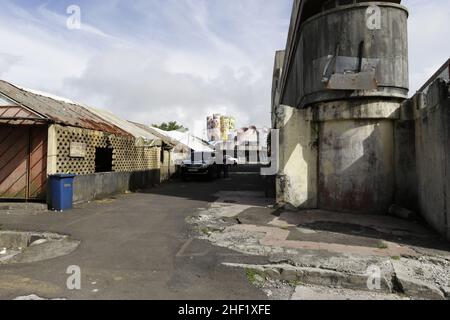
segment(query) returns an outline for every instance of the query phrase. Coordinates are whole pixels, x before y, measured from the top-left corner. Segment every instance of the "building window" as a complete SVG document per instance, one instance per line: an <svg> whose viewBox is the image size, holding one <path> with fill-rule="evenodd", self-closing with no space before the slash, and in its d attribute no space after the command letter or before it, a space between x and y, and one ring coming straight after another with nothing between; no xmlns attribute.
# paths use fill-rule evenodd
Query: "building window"
<svg viewBox="0 0 450 320"><path fill-rule="evenodd" d="M109 148L96 148L95 161L95 172L97 173L108 172L112 172L113 153L113 149Z"/></svg>

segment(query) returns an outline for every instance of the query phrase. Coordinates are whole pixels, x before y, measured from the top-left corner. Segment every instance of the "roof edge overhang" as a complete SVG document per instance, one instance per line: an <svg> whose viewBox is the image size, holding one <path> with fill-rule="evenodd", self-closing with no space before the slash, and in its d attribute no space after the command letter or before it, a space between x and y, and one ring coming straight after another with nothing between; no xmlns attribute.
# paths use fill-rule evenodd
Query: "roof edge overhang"
<svg viewBox="0 0 450 320"><path fill-rule="evenodd" d="M39 117L39 119L45 119L46 122L52 124L57 124L66 127L70 127L101 132L102 132L119 136L132 136L131 134L123 130L112 123L103 121L103 119L97 116L81 104L59 100L50 95L44 95L47 93L40 93L32 92L31 89L27 89L3 80L0 81L11 88L20 92L32 95L39 103L46 104L46 98L64 107L71 108L75 107L77 108L81 108L85 114L89 116L89 120L88 118L81 120L70 123L56 117L51 116L38 111L29 103L21 102L10 96L11 95L0 90L0 95L31 112ZM99 123L99 119L104 122ZM85 125L80 121L85 121Z"/></svg>
<svg viewBox="0 0 450 320"><path fill-rule="evenodd" d="M22 108L31 114L35 115L35 117L31 118L25 118L28 120L32 120L44 122L52 122L52 119L40 113L17 101L3 92L0 92L0 96L4 97L4 98L13 102L17 106L10 106L13 107L18 107ZM9 120L15 119L19 119L17 118L13 118ZM4 119L8 119L6 118L1 118Z"/></svg>

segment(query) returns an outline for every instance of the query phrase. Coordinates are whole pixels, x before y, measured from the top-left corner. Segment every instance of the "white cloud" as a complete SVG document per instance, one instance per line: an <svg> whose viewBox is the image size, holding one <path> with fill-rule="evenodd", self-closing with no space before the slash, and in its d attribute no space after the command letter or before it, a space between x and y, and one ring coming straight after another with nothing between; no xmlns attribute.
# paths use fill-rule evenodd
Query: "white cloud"
<svg viewBox="0 0 450 320"><path fill-rule="evenodd" d="M19 62L21 58L18 56L13 55L6 53L0 52L0 76L2 76L10 70L15 64Z"/></svg>
<svg viewBox="0 0 450 320"><path fill-rule="evenodd" d="M274 20L267 16L253 16L258 27L249 28L253 23L242 23L251 12L259 12L260 3L250 1L242 8L241 17L234 16L230 24L236 33L231 40L224 37L230 31L211 19L218 9L225 16L232 7L227 5L216 8L207 5L210 1L195 1L169 1L159 9L167 28L166 32L173 35L169 41L145 43L141 41L133 46L118 46L93 58L87 66L84 76L67 80L65 90L70 92L75 96L88 96L91 102L101 104L116 113L136 121L147 123L176 120L188 126L198 134L202 134L205 128L207 115L218 112L233 115L238 119L238 124L243 126L251 124L268 125L270 121L270 96L272 63L275 50L284 45L288 25L288 21L274 29L273 22L281 18L275 14ZM153 12L155 7L143 7L141 2L139 8L150 20L154 18ZM273 9L281 6L275 2L267 2ZM274 9L271 13L280 13Z"/></svg>
<svg viewBox="0 0 450 320"><path fill-rule="evenodd" d="M236 73L233 68L223 67L216 76L209 79L205 79L198 75L187 73L178 73L168 70L165 57L156 55L146 51L140 51L136 48L129 50L121 48L98 56L90 61L83 76L66 81L65 91L70 92L72 96L82 96L89 97L88 103L104 106L121 116L149 124L159 121L174 119L188 125L200 135L205 125L207 115L216 112L221 112L234 115L244 124L253 123L257 118L262 122L269 120L269 109L270 97L262 78L256 80L250 69L242 69L240 74ZM200 129L198 123L199 118L201 123Z"/></svg>
<svg viewBox="0 0 450 320"><path fill-rule="evenodd" d="M199 134L203 132L208 114L218 112L234 115L240 125L256 124L264 125L269 123L271 75L274 50L284 46L288 25L288 18L291 1L251 0L232 5L228 1L214 2L206 0L128 1L117 0L110 6L81 5L83 17L88 16L91 23L84 25L81 31L69 31L64 29L65 12L55 12L46 5L24 9L7 0L7 14L0 14L0 37L7 43L8 53L17 53L20 58L3 76L8 80L30 87L64 96L99 107L106 108L128 119L148 123L176 120L195 130ZM131 25L126 19L140 21L141 25ZM11 25L20 25L12 30Z"/></svg>
<svg viewBox="0 0 450 320"><path fill-rule="evenodd" d="M414 94L437 70L441 65L449 59L450 55L450 44L448 40L450 37L450 0L406 0L401 3L409 8L410 13L409 22L409 35L410 95Z"/></svg>
<svg viewBox="0 0 450 320"><path fill-rule="evenodd" d="M0 18L0 38L2 42L2 47L1 51L15 57L14 61L8 60L0 56L0 64L8 63L9 67L2 75L3 79L30 87L35 87L42 89L54 90L60 87L64 78L81 76L84 68L92 53L88 46L80 46L73 34L66 34L57 32L58 30L27 11L17 7L7 1L4 3L6 11L2 11Z"/></svg>
<svg viewBox="0 0 450 320"><path fill-rule="evenodd" d="M65 27L65 11L47 5L19 7L15 1L3 0L0 15L0 38L3 44L0 50L0 74L2 78L21 85L49 92L110 110L128 119L150 124L156 122L177 120L200 134L205 130L205 115L217 112L227 113L236 117L239 125L269 125L273 57L276 50L284 48L288 29L292 0L248 0L244 1L176 0L153 1L139 0L130 1L120 0L108 1L108 6L99 1L79 1L82 11L82 30L69 31ZM449 48L448 39L450 0L408 0L403 3L410 8L411 16L409 22L411 89L416 90L448 57Z"/></svg>

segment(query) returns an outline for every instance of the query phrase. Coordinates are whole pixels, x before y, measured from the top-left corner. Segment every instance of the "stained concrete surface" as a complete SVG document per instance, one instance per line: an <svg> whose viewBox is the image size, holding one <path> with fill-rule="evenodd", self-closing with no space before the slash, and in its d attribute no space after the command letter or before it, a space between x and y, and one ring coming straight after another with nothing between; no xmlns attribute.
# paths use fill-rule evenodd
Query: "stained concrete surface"
<svg viewBox="0 0 450 320"><path fill-rule="evenodd" d="M292 296L291 300L320 300L324 301L329 300L336 301L355 300L359 301L364 300L408 300L408 298L397 296L399 295L390 294L386 295L377 293L375 292L373 293L365 291L359 291L344 289L331 289L318 286L298 286Z"/></svg>
<svg viewBox="0 0 450 320"><path fill-rule="evenodd" d="M34 203L32 202L28 203L18 202L0 202L0 213L3 215L9 215L28 214L32 213L34 214L38 214L47 211L48 207L47 204L43 203L37 203L39 202Z"/></svg>
<svg viewBox="0 0 450 320"><path fill-rule="evenodd" d="M264 263L268 261L263 257L252 257L224 248L216 247L206 241L195 239L185 219L216 199L214 194L220 190L243 191L251 189L260 190L259 177L254 175L240 175L229 180L219 180L214 182L196 181L185 183L170 183L146 192L120 196L107 200L86 204L66 213L33 213L16 215L0 213L0 230L43 231L70 235L72 239L82 241L77 250L66 256L41 262L0 266L0 299L12 299L33 294L44 298L92 299L267 299L266 295L248 282L244 271L225 267L222 262L250 261L254 263ZM66 286L68 275L66 271L71 264L81 267L81 290L69 291Z"/></svg>
<svg viewBox="0 0 450 320"><path fill-rule="evenodd" d="M338 293L340 289L355 290L348 297L350 299L358 296L358 291L367 291L360 299L389 299L393 298L436 299L449 298L448 289L450 282L450 245L420 221L408 221L385 215L349 214L319 210L308 210L292 211L268 205L265 198L260 193L258 205L258 193L226 192L221 191L216 194L218 199L188 221L196 228L204 231L200 238L207 240L216 245L248 255L267 257L270 264L252 264L243 260L238 263L225 263L227 267L246 270L266 281L257 281L256 285L273 296L285 296L276 293L273 281L280 283L282 292L290 287L306 284L321 287L319 291L309 290L303 295L309 299L317 292L316 299L329 298ZM368 285L372 270L376 270L380 274L381 292L371 290ZM328 292L329 296L322 294Z"/></svg>

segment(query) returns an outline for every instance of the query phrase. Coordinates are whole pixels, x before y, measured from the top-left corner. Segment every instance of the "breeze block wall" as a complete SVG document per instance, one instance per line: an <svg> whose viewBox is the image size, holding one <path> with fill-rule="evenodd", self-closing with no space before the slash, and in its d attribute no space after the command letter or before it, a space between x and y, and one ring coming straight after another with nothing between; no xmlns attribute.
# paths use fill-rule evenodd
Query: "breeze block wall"
<svg viewBox="0 0 450 320"><path fill-rule="evenodd" d="M112 168L114 172L127 172L160 169L160 147L136 147L135 142L135 138L130 136L116 136L109 133L78 128L53 125L49 130L54 132L49 132L49 139L53 142L49 153L50 161L49 173L70 173L80 175L86 175L95 173L95 156L96 148L103 148L112 147L113 151L113 159ZM74 158L70 157L70 146L71 142L85 143L87 147L85 158Z"/></svg>
<svg viewBox="0 0 450 320"><path fill-rule="evenodd" d="M117 136L109 133L78 128L53 125L49 128L48 165L48 174L69 173L77 175L74 181L74 203L80 203L108 197L117 194L149 188L161 182L161 165L160 161L161 147L137 147L133 136ZM108 148L113 148L112 172L102 173L95 173L95 166L96 148ZM70 145L73 142L86 144L86 157L78 158L70 157Z"/></svg>

